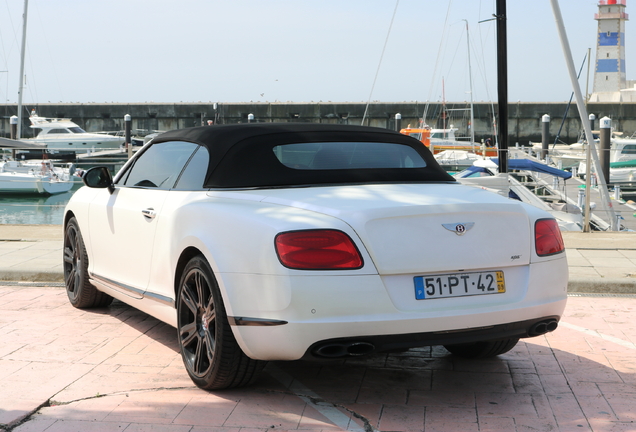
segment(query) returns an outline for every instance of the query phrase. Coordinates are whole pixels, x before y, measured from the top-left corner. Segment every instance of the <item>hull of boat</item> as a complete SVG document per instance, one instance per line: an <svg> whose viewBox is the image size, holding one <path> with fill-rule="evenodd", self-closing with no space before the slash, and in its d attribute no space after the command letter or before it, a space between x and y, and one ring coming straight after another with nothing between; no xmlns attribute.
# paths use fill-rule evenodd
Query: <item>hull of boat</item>
<svg viewBox="0 0 636 432"><path fill-rule="evenodd" d="M13 173L2 173L0 176L0 194L17 194L24 195L28 194L43 195L54 195L64 193L70 191L73 186L73 182L69 181L63 181L39 177L31 175L25 175Z"/></svg>
<svg viewBox="0 0 636 432"><path fill-rule="evenodd" d="M636 182L636 166L631 167L610 167L610 178L609 183L631 183ZM587 173L587 164L584 162L580 162L578 169L578 174L584 177Z"/></svg>
<svg viewBox="0 0 636 432"><path fill-rule="evenodd" d="M460 142L444 141L440 143L436 143L431 140L431 144L428 146L433 154L437 154L444 151L465 151L473 153L479 156L496 157L498 156L498 149L493 147L486 148L476 145L472 145Z"/></svg>
<svg viewBox="0 0 636 432"><path fill-rule="evenodd" d="M40 143L45 145L47 150L64 151L73 151L77 153L96 152L96 151L118 149L124 144L125 138L107 135L99 136L92 136L80 137L79 134L73 134L72 138L68 137L52 138L43 139L37 138L32 139L32 142Z"/></svg>

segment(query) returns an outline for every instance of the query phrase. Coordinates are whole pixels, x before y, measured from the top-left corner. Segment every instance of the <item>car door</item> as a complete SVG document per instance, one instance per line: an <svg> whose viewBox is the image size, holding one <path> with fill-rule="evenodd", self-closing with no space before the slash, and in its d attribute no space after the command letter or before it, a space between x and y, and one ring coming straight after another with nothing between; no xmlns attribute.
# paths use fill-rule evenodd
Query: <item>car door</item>
<svg viewBox="0 0 636 432"><path fill-rule="evenodd" d="M181 142L166 142L151 145L144 150L118 179L112 194L105 190L99 192L89 206L89 233L92 247L89 268L91 276L112 287L140 299L147 288L154 251L155 234L165 199L179 177L183 168L198 146L196 144Z"/></svg>

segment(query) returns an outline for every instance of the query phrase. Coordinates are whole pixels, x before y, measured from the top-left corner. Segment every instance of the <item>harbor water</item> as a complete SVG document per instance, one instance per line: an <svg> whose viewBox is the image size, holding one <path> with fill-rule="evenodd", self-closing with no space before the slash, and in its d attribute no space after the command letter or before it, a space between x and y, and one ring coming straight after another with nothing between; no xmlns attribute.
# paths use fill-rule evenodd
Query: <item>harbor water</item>
<svg viewBox="0 0 636 432"><path fill-rule="evenodd" d="M64 208L74 193L74 190L65 193L46 197L42 196L8 195L0 196L0 224L20 224L39 225L43 224L62 225L63 221Z"/></svg>

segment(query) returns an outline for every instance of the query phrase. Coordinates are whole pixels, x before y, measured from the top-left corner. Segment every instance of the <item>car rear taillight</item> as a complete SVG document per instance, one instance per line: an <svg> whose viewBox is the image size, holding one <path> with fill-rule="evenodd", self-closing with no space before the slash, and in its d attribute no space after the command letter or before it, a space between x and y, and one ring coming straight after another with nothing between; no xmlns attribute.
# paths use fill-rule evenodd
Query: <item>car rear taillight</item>
<svg viewBox="0 0 636 432"><path fill-rule="evenodd" d="M546 256L556 254L562 252L565 248L560 229L555 219L540 219L535 222L535 249L538 256Z"/></svg>
<svg viewBox="0 0 636 432"><path fill-rule="evenodd" d="M306 230L281 233L276 236L275 243L276 251L280 261L285 266L292 269L315 270L346 269L357 269L363 267L363 261L357 248L349 236L341 231L325 229L318 230Z"/></svg>

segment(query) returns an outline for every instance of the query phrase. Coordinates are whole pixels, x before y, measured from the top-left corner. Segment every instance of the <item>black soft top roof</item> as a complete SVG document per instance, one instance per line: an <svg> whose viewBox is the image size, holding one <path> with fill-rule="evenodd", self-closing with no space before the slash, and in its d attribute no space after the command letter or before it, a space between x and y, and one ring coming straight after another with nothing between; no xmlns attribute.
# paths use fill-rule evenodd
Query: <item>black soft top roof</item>
<svg viewBox="0 0 636 432"><path fill-rule="evenodd" d="M441 168L429 150L418 140L391 130L371 127L312 123L254 123L244 124L205 126L171 131L159 135L151 142L184 141L198 144L208 148L210 160L204 184L205 188L285 187L305 185L355 183L400 182L446 182L455 180ZM273 147L284 144L314 142L377 142L396 143L409 146L416 150L425 161L427 166L423 168L396 169L392 168L364 169L298 170L283 165L275 156Z"/></svg>

